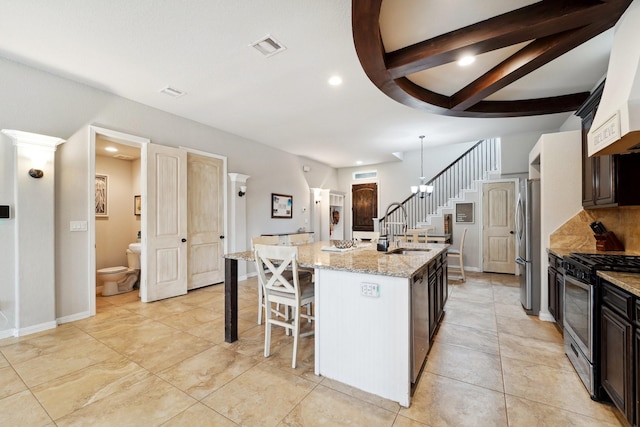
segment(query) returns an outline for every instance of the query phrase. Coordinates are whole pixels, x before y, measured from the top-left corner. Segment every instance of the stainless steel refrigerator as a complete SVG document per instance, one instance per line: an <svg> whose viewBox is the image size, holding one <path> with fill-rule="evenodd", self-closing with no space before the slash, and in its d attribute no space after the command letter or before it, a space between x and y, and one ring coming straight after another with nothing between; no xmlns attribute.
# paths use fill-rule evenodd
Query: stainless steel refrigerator
<svg viewBox="0 0 640 427"><path fill-rule="evenodd" d="M521 303L527 314L538 315L540 310L541 262L541 232L540 209L540 179L535 179L521 180L520 191L516 208L515 226L516 230L516 240L519 250L516 262L520 267L520 289Z"/></svg>

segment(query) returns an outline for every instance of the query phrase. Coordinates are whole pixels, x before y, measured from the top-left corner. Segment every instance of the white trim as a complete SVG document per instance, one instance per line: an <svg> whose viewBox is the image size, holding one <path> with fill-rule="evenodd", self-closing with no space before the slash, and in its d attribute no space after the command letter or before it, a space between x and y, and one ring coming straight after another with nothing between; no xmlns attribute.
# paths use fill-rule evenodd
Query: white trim
<svg viewBox="0 0 640 427"><path fill-rule="evenodd" d="M146 177L146 151L145 146L151 142L150 139L115 131L97 126L89 125L88 176L89 187L88 208L87 217L89 218L88 223L88 230L89 234L88 245L89 261L87 276L89 305L88 316L95 316L96 312L96 236L95 213L95 171L96 167L95 156L96 135L101 135L109 138L116 139L118 143L139 148L141 151L141 194L143 205L146 201L147 194ZM141 259L146 256L146 237L147 219L146 215L147 209L143 206L141 218L141 234L142 248ZM141 286L146 283L146 276L147 272L143 270L140 279Z"/></svg>
<svg viewBox="0 0 640 427"><path fill-rule="evenodd" d="M86 312L77 313L69 316L65 316L57 319L57 324L60 324L72 322L90 317L91 317L91 315L89 311L84 311Z"/></svg>
<svg viewBox="0 0 640 427"><path fill-rule="evenodd" d="M54 329L58 326L56 321L47 322L27 327L26 328L16 329L17 333L18 334L14 336L22 336L31 334L47 330Z"/></svg>
<svg viewBox="0 0 640 427"><path fill-rule="evenodd" d="M550 322L556 322L556 320L548 311L544 311L541 309L539 313L539 319L543 321Z"/></svg>
<svg viewBox="0 0 640 427"><path fill-rule="evenodd" d="M13 329L9 329L2 331L0 331L0 339L2 339L12 337L17 337L17 330L12 328Z"/></svg>

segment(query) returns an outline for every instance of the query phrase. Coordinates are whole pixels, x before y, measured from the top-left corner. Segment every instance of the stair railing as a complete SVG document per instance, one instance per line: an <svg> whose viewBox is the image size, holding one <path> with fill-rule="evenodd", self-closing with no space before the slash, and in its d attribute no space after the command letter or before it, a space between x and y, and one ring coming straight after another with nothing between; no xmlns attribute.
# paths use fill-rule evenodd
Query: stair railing
<svg viewBox="0 0 640 427"><path fill-rule="evenodd" d="M463 191L471 188L474 181L486 179L489 173L497 171L499 167L498 148L498 139L486 139L478 142L470 148L430 180L426 184L433 186L433 193L419 193L412 194L400 203L404 207L407 214L407 224L409 228L416 228L416 224L425 221L431 215L437 213L439 207L448 206L451 199L460 197ZM403 214L398 206L379 220L379 230L386 230L387 223L397 223L404 219Z"/></svg>

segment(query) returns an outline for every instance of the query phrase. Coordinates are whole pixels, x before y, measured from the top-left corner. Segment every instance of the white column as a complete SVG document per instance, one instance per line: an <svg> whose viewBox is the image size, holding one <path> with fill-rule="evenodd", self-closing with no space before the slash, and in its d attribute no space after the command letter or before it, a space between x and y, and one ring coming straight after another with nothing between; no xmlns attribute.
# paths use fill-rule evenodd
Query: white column
<svg viewBox="0 0 640 427"><path fill-rule="evenodd" d="M230 253L239 252L247 250L247 240L246 205L246 195L240 195L241 187L246 191L246 182L251 176L238 173L228 173L231 185L230 198L230 204L229 239L229 244L228 248ZM245 263L239 263L238 268L238 277L242 278L246 277L246 267Z"/></svg>
<svg viewBox="0 0 640 427"><path fill-rule="evenodd" d="M14 335L20 336L56 327L55 296L55 234L54 211L55 198L54 189L54 163L56 147L65 141L59 138L13 130L2 130L2 133L11 138L15 147L15 181L15 306Z"/></svg>

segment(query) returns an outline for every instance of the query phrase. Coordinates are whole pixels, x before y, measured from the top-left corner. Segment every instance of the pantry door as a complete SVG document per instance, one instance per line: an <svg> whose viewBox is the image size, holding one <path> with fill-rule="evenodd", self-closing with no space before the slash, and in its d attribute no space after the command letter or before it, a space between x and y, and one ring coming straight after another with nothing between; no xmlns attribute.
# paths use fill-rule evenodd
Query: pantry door
<svg viewBox="0 0 640 427"><path fill-rule="evenodd" d="M188 290L223 282L224 278L223 258L224 250L224 185L225 181L224 164L223 159L187 152L188 187L187 196L188 214L188 221L187 225L188 233Z"/></svg>
<svg viewBox="0 0 640 427"><path fill-rule="evenodd" d="M490 272L515 274L515 237L514 233L515 225L515 182L489 182L483 184L483 272Z"/></svg>
<svg viewBox="0 0 640 427"><path fill-rule="evenodd" d="M187 159L185 150L154 144L147 144L146 157L146 174L147 198L142 200L142 210L147 212L146 244L147 254L146 259L142 260L142 267L147 273L147 282L141 289L141 299L144 303L185 294L187 293Z"/></svg>

